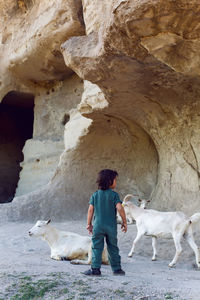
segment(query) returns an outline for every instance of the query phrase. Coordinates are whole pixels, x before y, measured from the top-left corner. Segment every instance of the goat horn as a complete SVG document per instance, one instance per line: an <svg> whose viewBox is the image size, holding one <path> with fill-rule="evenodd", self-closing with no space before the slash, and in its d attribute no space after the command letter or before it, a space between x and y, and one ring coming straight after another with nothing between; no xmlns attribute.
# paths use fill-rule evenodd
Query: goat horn
<svg viewBox="0 0 200 300"><path fill-rule="evenodd" d="M136 195L128 194L124 197L123 202L127 202L128 201L132 198L135 197L139 197L139 195Z"/></svg>

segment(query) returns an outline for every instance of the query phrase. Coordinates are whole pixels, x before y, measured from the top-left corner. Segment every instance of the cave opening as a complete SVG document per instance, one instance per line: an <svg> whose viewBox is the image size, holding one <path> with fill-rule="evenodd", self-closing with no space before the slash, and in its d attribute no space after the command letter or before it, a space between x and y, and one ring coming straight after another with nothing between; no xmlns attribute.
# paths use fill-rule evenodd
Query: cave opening
<svg viewBox="0 0 200 300"><path fill-rule="evenodd" d="M19 176L21 169L20 164L23 160L23 154L22 150L27 139L31 139L33 135L34 106L34 95L29 93L23 93L15 91L11 91L5 96L0 104L0 204L4 203L11 202L14 198L17 185L19 180Z"/></svg>

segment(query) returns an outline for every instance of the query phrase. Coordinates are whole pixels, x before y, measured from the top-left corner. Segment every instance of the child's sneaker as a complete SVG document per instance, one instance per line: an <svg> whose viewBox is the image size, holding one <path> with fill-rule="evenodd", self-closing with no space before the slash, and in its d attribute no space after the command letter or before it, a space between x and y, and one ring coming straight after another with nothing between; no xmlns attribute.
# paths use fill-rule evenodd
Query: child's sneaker
<svg viewBox="0 0 200 300"><path fill-rule="evenodd" d="M121 270L123 269L117 269L119 270L115 270L113 273L113 275L125 275L125 271Z"/></svg>
<svg viewBox="0 0 200 300"><path fill-rule="evenodd" d="M90 269L84 272L82 272L82 274L90 276L101 276L101 273L100 269L96 268L91 268L93 269Z"/></svg>

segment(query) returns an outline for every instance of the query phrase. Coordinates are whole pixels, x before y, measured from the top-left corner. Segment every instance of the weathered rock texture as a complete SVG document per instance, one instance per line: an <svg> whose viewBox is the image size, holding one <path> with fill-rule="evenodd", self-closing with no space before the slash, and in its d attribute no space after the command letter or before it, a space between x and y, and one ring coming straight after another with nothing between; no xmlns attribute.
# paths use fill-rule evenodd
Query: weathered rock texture
<svg viewBox="0 0 200 300"><path fill-rule="evenodd" d="M1 90L2 99L9 91L28 92L35 96L33 139L27 141L24 148L24 158L15 199L9 204L1 205L0 212L2 219L35 219L45 217L53 217L59 219L84 217L90 195L95 189L96 173L103 168L113 168L119 172L118 190L121 196L131 192L152 199L152 207L164 210L180 209L190 214L200 209L200 142L199 138L200 126L200 58L199 54L200 40L200 13L199 1L146 0L130 1L126 0L100 1L95 0L69 1L20 1L11 0L7 2L0 1L0 7L3 14L1 56L2 81Z"/></svg>
<svg viewBox="0 0 200 300"><path fill-rule="evenodd" d="M198 52L199 38L199 8L198 1L148 1L113 1L109 16L105 21L99 22L98 17L103 19L104 12L98 15L94 12L96 19L93 26L93 32L90 28L90 22L85 24L89 31L89 35L72 38L62 45L63 52L66 64L75 70L78 75L97 84L101 88L110 104L106 110L107 114L116 116L136 123L145 130L154 143L159 157L158 180L152 195L153 206L164 209L182 209L190 212L199 209L199 164L200 160L199 145L199 128L200 124L199 111L200 107L199 96L199 56ZM82 48L76 47L81 43ZM93 8L98 7L97 3Z"/></svg>
<svg viewBox="0 0 200 300"><path fill-rule="evenodd" d="M83 82L75 75L66 80L59 82L47 91L45 88L38 88L35 98L34 119L33 138L28 140L25 145L23 151L24 155L24 159L21 164L22 170L17 190L16 191L16 196L22 195L31 192L44 185L47 184L54 174L61 155L64 150L64 140L63 136L65 124L69 121L69 111L80 103L83 90Z"/></svg>

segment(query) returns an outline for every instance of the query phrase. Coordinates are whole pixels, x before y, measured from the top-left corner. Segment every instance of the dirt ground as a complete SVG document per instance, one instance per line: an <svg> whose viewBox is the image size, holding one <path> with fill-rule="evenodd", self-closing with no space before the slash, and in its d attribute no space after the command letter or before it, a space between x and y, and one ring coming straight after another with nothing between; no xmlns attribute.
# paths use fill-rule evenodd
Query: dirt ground
<svg viewBox="0 0 200 300"><path fill-rule="evenodd" d="M79 300L90 299L118 299L151 300L169 299L180 300L200 300L200 273L195 266L195 258L193 252L183 240L183 252L175 268L169 268L168 265L174 254L174 246L172 240L158 240L158 260L154 262L151 261L152 252L151 245L151 238L145 237L137 244L135 257L127 258L127 256L136 233L135 225L129 225L127 234L121 233L119 224L118 233L118 239L123 268L126 272L126 276L113 276L110 266L102 266L102 276L90 278L81 274L81 272L88 269L88 266L80 265L73 265L68 261L55 261L50 258L50 249L47 243L39 239L33 237L29 237L28 230L35 224L31 223L8 223L0 225L0 255L1 259L0 280L0 300L10 299L15 300L19 299L23 300L36 299L75 299ZM62 223L54 223L53 220L51 225L63 230L75 232L80 234L87 235L84 221L73 221ZM199 245L199 235L194 237Z"/></svg>

